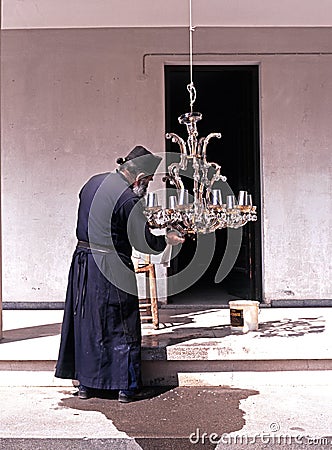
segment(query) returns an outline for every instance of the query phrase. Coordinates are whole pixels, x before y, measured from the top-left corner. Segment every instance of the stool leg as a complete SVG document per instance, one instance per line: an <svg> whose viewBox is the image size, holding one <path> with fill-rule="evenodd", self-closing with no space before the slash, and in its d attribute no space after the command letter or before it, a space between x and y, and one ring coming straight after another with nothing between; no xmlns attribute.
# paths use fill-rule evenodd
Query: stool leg
<svg viewBox="0 0 332 450"><path fill-rule="evenodd" d="M146 303L150 305L148 307L147 305L146 311L148 315L152 315L151 304L151 297L150 278L150 268L149 270L145 272L145 287L146 299Z"/></svg>
<svg viewBox="0 0 332 450"><path fill-rule="evenodd" d="M149 274L150 294L150 298L152 314L152 320L154 328L157 329L159 328L159 315L157 299L157 291L156 282L155 269L154 265L151 265L149 269Z"/></svg>

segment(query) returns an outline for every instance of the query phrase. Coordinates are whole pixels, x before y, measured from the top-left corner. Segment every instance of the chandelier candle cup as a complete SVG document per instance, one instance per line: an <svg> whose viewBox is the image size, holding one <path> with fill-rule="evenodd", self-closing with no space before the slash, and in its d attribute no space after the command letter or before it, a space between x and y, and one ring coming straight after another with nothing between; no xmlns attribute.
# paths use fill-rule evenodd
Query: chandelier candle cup
<svg viewBox="0 0 332 450"><path fill-rule="evenodd" d="M248 195L247 191L239 191L239 195L238 204L241 206L245 206L249 203L246 202L248 201L247 199Z"/></svg>
<svg viewBox="0 0 332 450"><path fill-rule="evenodd" d="M249 331L258 331L258 325L259 303L260 302L251 300L235 300L229 301L230 315L230 319L231 331L239 333L246 333Z"/></svg>
<svg viewBox="0 0 332 450"><path fill-rule="evenodd" d="M212 205L214 206L218 206L222 205L222 197L221 190L219 189L213 189L212 192Z"/></svg>
<svg viewBox="0 0 332 450"><path fill-rule="evenodd" d="M233 195L227 195L226 200L226 205L227 209L234 209L236 205L236 197Z"/></svg>
<svg viewBox="0 0 332 450"><path fill-rule="evenodd" d="M181 189L179 193L179 200L178 202L179 206L185 207L189 205L189 195L188 190L184 189Z"/></svg>
<svg viewBox="0 0 332 450"><path fill-rule="evenodd" d="M175 196L170 196L169 199L169 208L174 210L175 209L176 209L178 203L177 202L177 197Z"/></svg>
<svg viewBox="0 0 332 450"><path fill-rule="evenodd" d="M146 202L146 206L149 208L154 208L158 207L158 201L157 194L155 193L148 193L147 196Z"/></svg>

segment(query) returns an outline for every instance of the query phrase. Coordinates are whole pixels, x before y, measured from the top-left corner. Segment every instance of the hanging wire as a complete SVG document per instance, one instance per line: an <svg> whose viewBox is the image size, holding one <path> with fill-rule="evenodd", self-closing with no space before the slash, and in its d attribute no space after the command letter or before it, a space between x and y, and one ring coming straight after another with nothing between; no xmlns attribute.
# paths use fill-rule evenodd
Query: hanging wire
<svg viewBox="0 0 332 450"><path fill-rule="evenodd" d="M187 85L187 89L189 93L190 97L190 104L191 112L193 112L193 105L196 99L196 90L194 86L193 79L193 32L195 31L195 27L193 27L192 22L192 0L189 0L189 16L190 21L189 32L189 44L190 66L190 84Z"/></svg>

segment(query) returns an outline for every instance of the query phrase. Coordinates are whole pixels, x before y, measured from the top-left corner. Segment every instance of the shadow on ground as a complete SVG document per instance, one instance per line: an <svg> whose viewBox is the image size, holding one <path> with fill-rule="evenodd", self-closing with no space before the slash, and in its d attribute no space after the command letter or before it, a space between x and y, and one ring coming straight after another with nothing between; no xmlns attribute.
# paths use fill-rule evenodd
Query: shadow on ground
<svg viewBox="0 0 332 450"><path fill-rule="evenodd" d="M1 343L6 343L25 340L39 338L44 337L55 336L60 334L61 327L61 323L54 323L52 324L48 324L29 327L15 329L9 330L3 332L3 338Z"/></svg>
<svg viewBox="0 0 332 450"><path fill-rule="evenodd" d="M245 421L243 417L243 412L240 408L240 401L258 393L258 391L216 387L175 387L173 388L156 388L152 398L127 404L121 404L115 399L107 398L103 395L85 400L79 400L76 395L62 400L59 406L78 410L97 411L105 415L115 426L119 430L134 438L144 450L157 449L211 449L215 448L218 439L222 434L237 431L243 428ZM209 436L214 436L211 443Z"/></svg>
<svg viewBox="0 0 332 450"><path fill-rule="evenodd" d="M218 323L213 324L208 320L206 318L206 314L210 315L220 310L216 309L201 310L203 309L199 308L195 311L191 311L187 313L176 314L176 313L167 317L163 317L164 321L161 320L160 329L150 334L142 336L142 344L145 349L160 347L158 348L164 348L170 345L175 345L190 340L198 338L221 338L231 335L231 330L229 324L218 325ZM199 320L202 324L200 327Z"/></svg>
<svg viewBox="0 0 332 450"><path fill-rule="evenodd" d="M286 318L281 320L264 322L259 324L259 337L273 337L277 336L284 337L299 337L307 334L324 332L325 328L325 321L323 317L319 316L320 317L305 318L301 318L294 320Z"/></svg>
<svg viewBox="0 0 332 450"><path fill-rule="evenodd" d="M211 326L198 326L188 327L188 325L195 322L194 317L207 312L205 311L199 311L189 314L176 317L176 322L172 322L161 324L161 329L162 333L157 332L153 334L143 336L142 341L142 345L146 348L165 347L169 345L173 345L197 338L222 338L233 334L229 325ZM288 336L299 337L306 334L321 333L325 331L325 319L320 315L319 317L301 318L294 320L288 318L272 321L260 322L257 337L273 337L277 336L282 337ZM61 323L54 323L48 324L9 330L3 332L3 336L2 343L6 343L31 339L60 335ZM210 309L209 313L214 311Z"/></svg>
<svg viewBox="0 0 332 450"><path fill-rule="evenodd" d="M188 327L190 321L186 321L185 326L181 327L181 324L173 326L168 333L164 331L169 327L164 327L162 333L157 333L143 336L142 341L144 351L149 351L149 349L164 349L168 346L179 344L190 340L199 339L210 339L223 338L232 335L235 337L241 335L241 333L232 332L230 325L211 326L201 327ZM310 318L301 318L294 320L288 318L272 321L260 322L258 331L251 332L255 338L280 337L300 337L308 334L317 333L321 333L325 331L325 321L322 316Z"/></svg>
<svg viewBox="0 0 332 450"><path fill-rule="evenodd" d="M230 335L231 331L230 326L226 326L212 327L198 327L179 329L173 331L169 333L158 334L152 335L143 336L142 340L142 344L144 348L149 348L159 347L163 348L167 346L175 345L183 342L195 339L210 338L214 339L218 338L222 338Z"/></svg>

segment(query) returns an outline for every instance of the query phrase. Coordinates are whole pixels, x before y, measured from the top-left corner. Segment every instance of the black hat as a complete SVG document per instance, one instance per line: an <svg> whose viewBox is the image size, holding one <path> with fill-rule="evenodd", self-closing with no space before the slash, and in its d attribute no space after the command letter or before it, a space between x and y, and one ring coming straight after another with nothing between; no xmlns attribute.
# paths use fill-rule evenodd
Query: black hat
<svg viewBox="0 0 332 450"><path fill-rule="evenodd" d="M136 167L147 175L154 174L158 167L162 159L161 157L154 155L148 150L142 146L135 146L125 158L118 158L117 163L121 165L128 161L134 160L134 163Z"/></svg>

